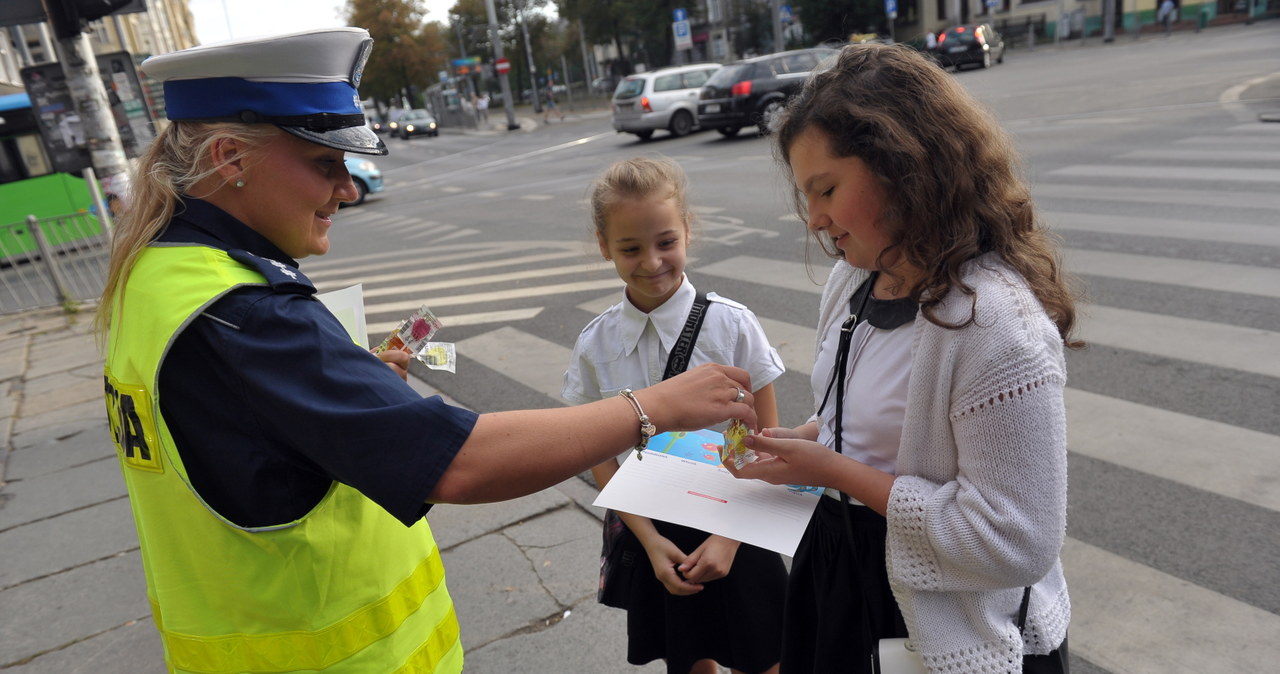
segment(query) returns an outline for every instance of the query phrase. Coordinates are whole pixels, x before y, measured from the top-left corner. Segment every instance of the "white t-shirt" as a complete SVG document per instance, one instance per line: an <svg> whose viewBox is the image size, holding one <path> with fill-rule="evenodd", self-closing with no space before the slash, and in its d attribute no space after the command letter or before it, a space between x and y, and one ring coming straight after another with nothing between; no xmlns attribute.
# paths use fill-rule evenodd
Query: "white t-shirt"
<svg viewBox="0 0 1280 674"><path fill-rule="evenodd" d="M623 388L640 389L661 381L669 355L686 322L697 292L686 276L677 292L664 304L648 314L641 312L626 297L590 322L582 331L575 345L569 366L564 375L562 397L572 404L584 404L617 395ZM709 305L689 360L689 369L710 362L740 367L750 374L753 388L757 390L771 383L785 371L780 356L770 344L756 316L742 304L708 292Z"/></svg>
<svg viewBox="0 0 1280 674"><path fill-rule="evenodd" d="M895 474L905 415L912 358L911 351L915 322L910 322L890 330L876 328L866 321L857 323L850 342L842 424L842 453L882 471ZM811 379L815 410L821 405L833 371L842 323L834 321L820 343ZM818 442L834 449L834 415L836 392L833 388L825 409L820 412Z"/></svg>

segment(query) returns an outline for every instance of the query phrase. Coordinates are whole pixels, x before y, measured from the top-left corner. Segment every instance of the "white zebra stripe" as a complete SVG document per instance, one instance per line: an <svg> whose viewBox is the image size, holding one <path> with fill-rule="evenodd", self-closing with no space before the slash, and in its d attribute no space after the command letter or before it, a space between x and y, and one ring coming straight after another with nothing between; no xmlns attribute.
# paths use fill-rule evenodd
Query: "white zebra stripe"
<svg viewBox="0 0 1280 674"><path fill-rule="evenodd" d="M1064 256L1066 268L1074 273L1227 292L1280 298L1280 269L1099 251L1075 249L1067 249Z"/></svg>

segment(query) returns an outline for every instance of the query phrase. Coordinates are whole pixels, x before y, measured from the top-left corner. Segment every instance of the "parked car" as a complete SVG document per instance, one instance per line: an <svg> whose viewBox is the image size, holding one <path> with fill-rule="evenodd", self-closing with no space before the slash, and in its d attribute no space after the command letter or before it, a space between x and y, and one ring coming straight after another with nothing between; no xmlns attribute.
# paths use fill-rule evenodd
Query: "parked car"
<svg viewBox="0 0 1280 674"><path fill-rule="evenodd" d="M364 202L367 195L383 191L385 186L383 177L374 162L366 158L348 156L344 159L346 167L351 176L356 188L358 195L356 199L350 202L341 203L341 206L351 206L358 205Z"/></svg>
<svg viewBox="0 0 1280 674"><path fill-rule="evenodd" d="M954 67L958 70L967 65L974 65L988 69L993 63L1003 63L1005 44L1000 34L990 24L982 23L948 28L938 36L934 57L943 68Z"/></svg>
<svg viewBox="0 0 1280 674"><path fill-rule="evenodd" d="M437 121L426 109L413 109L406 112L394 123L393 134L405 140L418 135L439 136L439 131Z"/></svg>
<svg viewBox="0 0 1280 674"><path fill-rule="evenodd" d="M767 132L769 120L781 109L786 100L799 91L808 75L838 54L836 50L821 47L782 52L738 61L724 66L709 78L701 91L698 107L698 121L703 128L714 128L726 137L733 137L745 126L756 126L762 134Z"/></svg>
<svg viewBox="0 0 1280 674"><path fill-rule="evenodd" d="M591 90L598 93L611 93L616 89L617 81L611 76L604 76L593 79L590 85Z"/></svg>
<svg viewBox="0 0 1280 674"><path fill-rule="evenodd" d="M636 134L641 140L648 140L657 129L663 129L678 137L686 135L698 127L698 101L702 86L720 68L720 64L700 64L667 68L626 76L616 88L612 101L612 124L616 131Z"/></svg>

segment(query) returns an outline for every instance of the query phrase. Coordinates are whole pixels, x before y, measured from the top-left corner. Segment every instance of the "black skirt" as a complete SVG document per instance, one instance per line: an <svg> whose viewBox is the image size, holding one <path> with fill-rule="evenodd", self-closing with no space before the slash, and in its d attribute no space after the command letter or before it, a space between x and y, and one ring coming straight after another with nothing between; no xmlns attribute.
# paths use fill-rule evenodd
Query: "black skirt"
<svg viewBox="0 0 1280 674"><path fill-rule="evenodd" d="M818 505L794 557L788 587L780 674L805 674L870 673L871 655L876 641L882 638L907 637L908 633L888 582L885 555L887 525L885 518L866 506L856 505L845 506L837 500L823 496ZM857 547L856 561L850 544ZM848 523L842 513L842 509L848 513Z"/></svg>
<svg viewBox="0 0 1280 674"><path fill-rule="evenodd" d="M721 579L706 583L702 592L688 596L674 596L658 581L646 559L636 573L634 592L627 615L628 649L627 659L630 664L642 665L657 659L666 659L668 674L687 674L696 661L710 658L725 667L749 673L763 672L779 662L787 573L780 554L743 543L739 546L729 574ZM688 555L710 536L705 532L674 524L653 520L657 530Z"/></svg>

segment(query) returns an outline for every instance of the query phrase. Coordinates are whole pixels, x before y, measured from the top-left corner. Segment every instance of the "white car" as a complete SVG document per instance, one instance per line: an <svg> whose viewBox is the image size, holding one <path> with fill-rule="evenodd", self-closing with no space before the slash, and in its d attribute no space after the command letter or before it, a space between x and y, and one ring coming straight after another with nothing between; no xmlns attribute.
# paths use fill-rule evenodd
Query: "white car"
<svg viewBox="0 0 1280 674"><path fill-rule="evenodd" d="M720 68L720 64L705 63L667 68L627 76L617 85L612 100L612 124L616 131L636 134L641 140L648 140L657 129L664 129L677 137L686 135L698 127L697 108L701 88L710 76Z"/></svg>

